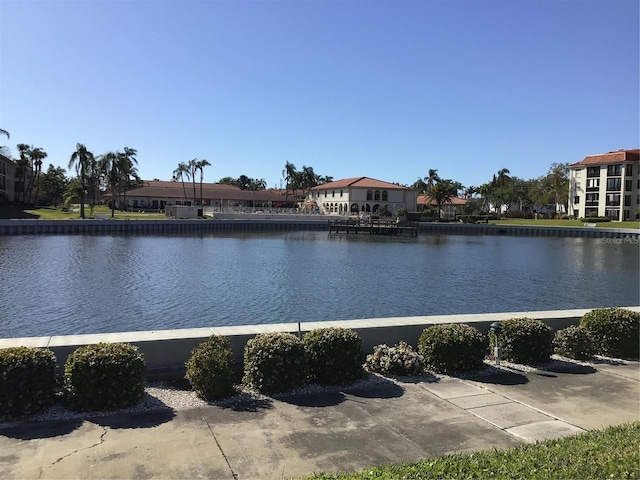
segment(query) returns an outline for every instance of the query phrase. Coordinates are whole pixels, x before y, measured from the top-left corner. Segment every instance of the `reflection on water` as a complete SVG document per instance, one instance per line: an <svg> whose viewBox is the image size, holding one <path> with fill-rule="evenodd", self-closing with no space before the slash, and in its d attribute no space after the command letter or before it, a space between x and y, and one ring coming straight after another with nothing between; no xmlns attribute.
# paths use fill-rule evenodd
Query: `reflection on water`
<svg viewBox="0 0 640 480"><path fill-rule="evenodd" d="M422 315L586 308L640 304L638 271L639 251L636 244L608 243L600 239L453 235L422 235L417 238L358 235L331 235L321 232L291 232L275 234L192 236L66 236L0 237L0 337L12 337L269 323Z"/></svg>

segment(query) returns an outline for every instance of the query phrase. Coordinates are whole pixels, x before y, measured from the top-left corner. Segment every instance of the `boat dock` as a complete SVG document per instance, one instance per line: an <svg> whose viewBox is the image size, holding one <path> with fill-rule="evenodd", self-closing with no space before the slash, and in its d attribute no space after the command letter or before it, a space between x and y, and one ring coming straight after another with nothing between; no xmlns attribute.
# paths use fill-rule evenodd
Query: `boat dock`
<svg viewBox="0 0 640 480"><path fill-rule="evenodd" d="M418 222L402 221L397 221L381 219L374 219L362 220L358 218L330 220L328 221L329 233L343 233L350 234L367 233L371 235L390 235L407 234L413 237L418 235Z"/></svg>

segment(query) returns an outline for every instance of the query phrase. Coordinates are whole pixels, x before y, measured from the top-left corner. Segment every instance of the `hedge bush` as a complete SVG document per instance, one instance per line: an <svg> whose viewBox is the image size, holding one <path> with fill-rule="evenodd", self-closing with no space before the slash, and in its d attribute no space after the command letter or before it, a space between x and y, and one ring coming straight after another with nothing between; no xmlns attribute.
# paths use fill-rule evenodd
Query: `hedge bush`
<svg viewBox="0 0 640 480"><path fill-rule="evenodd" d="M230 340L221 336L213 335L192 350L191 355L186 364L186 378L190 381L194 390L203 398L207 400L214 400L227 397L234 393L234 379L233 356Z"/></svg>
<svg viewBox="0 0 640 480"><path fill-rule="evenodd" d="M22 347L13 347L0 350L0 417L19 416L35 413L53 402L56 383L55 373L56 359L52 351L45 349Z"/></svg>
<svg viewBox="0 0 640 480"><path fill-rule="evenodd" d="M607 356L625 358L638 358L640 353L640 340L639 335L640 327L640 313L620 308L604 308L602 309L595 309L585 314L580 321L580 326L591 333L597 344L596 353Z"/></svg>
<svg viewBox="0 0 640 480"><path fill-rule="evenodd" d="M365 369L370 372L378 373L382 375L415 376L422 374L425 368L423 356L414 350L411 346L404 342L400 342L392 347L390 347L385 344L375 346L372 354L367 355L365 365Z"/></svg>
<svg viewBox="0 0 640 480"><path fill-rule="evenodd" d="M310 331L303 336L302 342L306 350L309 363L311 378L323 385L348 385L362 378L364 374L363 365L362 340L355 331L344 328L323 328Z"/></svg>
<svg viewBox="0 0 640 480"><path fill-rule="evenodd" d="M557 331L554 337L553 342L554 352L559 355L569 358L583 360L592 357L596 351L596 344L592 335L586 329L573 325L564 329Z"/></svg>
<svg viewBox="0 0 640 480"><path fill-rule="evenodd" d="M244 375L243 380L245 384L259 392L268 394L282 392L304 385L307 381L309 373L309 368L306 350L301 341L292 334L284 333L266 333L258 335L247 342L244 353Z"/></svg>
<svg viewBox="0 0 640 480"><path fill-rule="evenodd" d="M68 357L65 363L64 384L66 401L71 408L77 410L112 410L128 407L135 404L144 394L144 359L137 347L128 344L110 343L100 343L78 348Z"/></svg>
<svg viewBox="0 0 640 480"><path fill-rule="evenodd" d="M513 318L501 322L502 326L502 332L500 336L500 345L502 348L502 358L505 360L525 364L538 364L548 362L553 351L553 340L554 336L551 328L540 320L525 317L523 318ZM494 347L494 338L492 334L491 339L491 347Z"/></svg>
<svg viewBox="0 0 640 480"><path fill-rule="evenodd" d="M485 337L475 328L465 324L447 324L428 327L422 332L418 344L418 351L424 357L424 361L427 367L441 373L459 373L476 370L482 366L487 347Z"/></svg>

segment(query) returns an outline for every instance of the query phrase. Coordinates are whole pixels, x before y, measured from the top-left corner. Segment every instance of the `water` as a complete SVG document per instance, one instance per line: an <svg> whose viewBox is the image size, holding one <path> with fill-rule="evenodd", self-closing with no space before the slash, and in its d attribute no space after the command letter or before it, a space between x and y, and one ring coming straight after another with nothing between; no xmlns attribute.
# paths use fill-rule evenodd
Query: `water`
<svg viewBox="0 0 640 480"><path fill-rule="evenodd" d="M587 308L639 305L639 246L602 239L452 235L422 235L417 238L329 235L325 232L290 232L269 234L181 236L62 236L0 237L0 337L12 337L147 330L381 317Z"/></svg>

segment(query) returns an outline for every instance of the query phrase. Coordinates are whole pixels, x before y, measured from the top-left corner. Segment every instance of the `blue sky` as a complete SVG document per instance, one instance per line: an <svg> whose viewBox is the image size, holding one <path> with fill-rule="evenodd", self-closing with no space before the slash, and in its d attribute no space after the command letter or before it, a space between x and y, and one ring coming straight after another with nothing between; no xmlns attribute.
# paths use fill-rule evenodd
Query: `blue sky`
<svg viewBox="0 0 640 480"><path fill-rule="evenodd" d="M138 168L142 178L169 180L179 162L203 157L213 164L205 169L205 182L242 174L266 179L269 187L280 186L285 162L313 167L316 173L340 178L366 176L409 185L432 169L467 186L485 183L502 167L525 179L544 175L553 162L578 162L587 155L640 146L639 49L639 2L622 0L282 1L60 1L0 0L0 128L10 131L11 139L0 138L16 155L16 143L32 144L48 152L47 162L66 167L77 142L83 143L96 155L128 146L138 149Z"/></svg>

